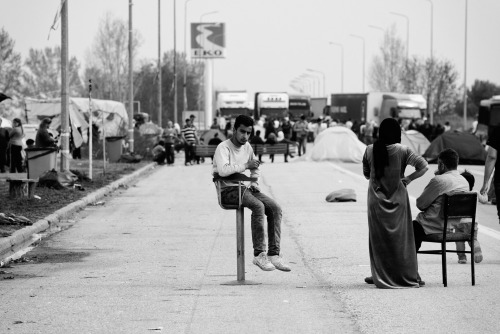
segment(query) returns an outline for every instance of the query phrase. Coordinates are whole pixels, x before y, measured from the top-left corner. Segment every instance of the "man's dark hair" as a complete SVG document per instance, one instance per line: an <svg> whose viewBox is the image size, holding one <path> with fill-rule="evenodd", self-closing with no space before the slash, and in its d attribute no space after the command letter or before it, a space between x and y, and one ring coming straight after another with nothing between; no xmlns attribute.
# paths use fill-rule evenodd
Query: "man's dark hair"
<svg viewBox="0 0 500 334"><path fill-rule="evenodd" d="M475 177L467 170L460 174L466 179L469 184L470 191L472 191L473 188L475 183Z"/></svg>
<svg viewBox="0 0 500 334"><path fill-rule="evenodd" d="M453 170L457 169L459 160L459 157L458 153L454 150L450 148L449 148L440 152L437 159L441 160L448 170Z"/></svg>
<svg viewBox="0 0 500 334"><path fill-rule="evenodd" d="M236 131L239 127L241 125L248 126L246 127L254 126L254 121L250 116L244 115L238 115L236 119L234 124L234 128Z"/></svg>
<svg viewBox="0 0 500 334"><path fill-rule="evenodd" d="M190 121L192 120L190 118L186 118L185 120L186 124L189 120Z"/></svg>

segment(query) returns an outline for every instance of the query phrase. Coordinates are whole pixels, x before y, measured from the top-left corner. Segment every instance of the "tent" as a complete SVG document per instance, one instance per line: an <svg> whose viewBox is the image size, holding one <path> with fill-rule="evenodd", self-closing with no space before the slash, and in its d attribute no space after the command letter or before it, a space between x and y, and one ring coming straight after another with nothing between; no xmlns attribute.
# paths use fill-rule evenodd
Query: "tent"
<svg viewBox="0 0 500 334"><path fill-rule="evenodd" d="M76 147L80 147L84 140L77 129L80 128L83 134L89 128L88 121L91 109L93 118L93 124L98 128L100 136L113 137L127 135L128 117L127 112L123 103L113 101L92 99L91 105L88 98L69 98L69 115L72 135ZM30 99L26 99L26 103L28 124L39 124L41 120L48 117L52 119L51 128L56 129L61 126L61 121L60 117L61 111L61 99L48 99L42 100Z"/></svg>
<svg viewBox="0 0 500 334"><path fill-rule="evenodd" d="M421 133L415 130L409 130L407 131L402 131L401 140L401 144L409 147L413 151L419 155L423 155L427 149L431 144L429 140Z"/></svg>
<svg viewBox="0 0 500 334"><path fill-rule="evenodd" d="M215 133L218 133L218 137L223 141L227 139L223 132L221 130L217 129L207 129L209 130L205 130L201 131L200 136L200 141L202 138L206 146L207 143L208 145L208 141L214 137Z"/></svg>
<svg viewBox="0 0 500 334"><path fill-rule="evenodd" d="M448 131L437 137L428 148L422 156L430 162L436 162L439 154L443 149L450 148L454 149L459 154L459 164L468 164L481 165L485 163L487 154L485 149L481 144L478 138L472 134L466 132L452 131Z"/></svg>
<svg viewBox="0 0 500 334"><path fill-rule="evenodd" d="M331 160L337 160L345 162L354 162L358 163L362 162L363 155L366 149L366 145L360 141L352 130L342 126L335 126L326 129L319 134L314 141L314 145L311 151L310 159L314 161Z"/></svg>

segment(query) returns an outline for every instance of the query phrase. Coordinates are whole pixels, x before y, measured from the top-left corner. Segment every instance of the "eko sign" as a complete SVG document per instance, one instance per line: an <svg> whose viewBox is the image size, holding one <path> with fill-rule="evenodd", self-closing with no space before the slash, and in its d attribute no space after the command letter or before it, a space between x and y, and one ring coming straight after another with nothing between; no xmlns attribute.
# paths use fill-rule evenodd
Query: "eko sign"
<svg viewBox="0 0 500 334"><path fill-rule="evenodd" d="M224 23L191 23L191 56L194 58L225 58L225 27Z"/></svg>

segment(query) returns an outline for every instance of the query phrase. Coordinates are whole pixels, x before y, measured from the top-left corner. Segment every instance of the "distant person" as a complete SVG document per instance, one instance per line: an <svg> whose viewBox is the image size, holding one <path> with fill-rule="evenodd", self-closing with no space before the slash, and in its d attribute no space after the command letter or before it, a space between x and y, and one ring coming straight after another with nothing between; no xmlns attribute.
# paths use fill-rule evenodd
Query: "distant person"
<svg viewBox="0 0 500 334"><path fill-rule="evenodd" d="M187 166L192 165L195 158L195 147L197 140L196 132L196 128L192 124L191 118L187 118L185 121L185 125L181 132L182 137L184 142L185 158L185 165Z"/></svg>
<svg viewBox="0 0 500 334"><path fill-rule="evenodd" d="M424 175L428 168L426 160L401 143L401 130L397 121L392 118L386 118L380 124L379 137L374 144L367 147L363 158L363 174L369 180L368 191L368 215L370 264L372 276L365 278L365 283L374 284L379 288L395 289L400 288L417 288L424 283L418 277L417 258L413 234L411 210L407 189L408 185L414 180ZM404 175L407 165L413 166L416 170L408 176Z"/></svg>
<svg viewBox="0 0 500 334"><path fill-rule="evenodd" d="M214 117L213 122L211 126L210 129L219 129L219 124L218 126L217 118L215 118Z"/></svg>
<svg viewBox="0 0 500 334"><path fill-rule="evenodd" d="M166 154L166 159L167 165L171 165L174 164L175 160L175 150L174 148L177 137L178 138L176 129L174 127L172 121L169 120L163 134L163 139L165 144Z"/></svg>
<svg viewBox="0 0 500 334"><path fill-rule="evenodd" d="M160 165L164 165L167 154L166 155L165 142L161 139L154 147L151 152L152 152L153 156L153 161L157 162Z"/></svg>
<svg viewBox="0 0 500 334"><path fill-rule="evenodd" d="M10 135L8 129L6 128L2 128L1 126L3 121L1 117L0 118L0 171L1 173L5 173L5 167L7 164L7 152L8 144L10 139Z"/></svg>
<svg viewBox="0 0 500 334"><path fill-rule="evenodd" d="M469 183L457 170L459 158L458 153L452 149L445 149L439 153L437 161L438 169L434 172L435 176L431 179L421 194L416 200L417 208L421 211L413 222L414 236L416 252L420 249L424 236L432 234L442 234L443 230L444 220L442 214L442 207L444 203L443 194L451 194L469 191ZM456 226L460 219L448 219L448 226Z"/></svg>
<svg viewBox="0 0 500 334"><path fill-rule="evenodd" d="M41 122L38 129L35 140L35 147L42 148L46 148L50 147L54 148L58 146L56 141L51 135L48 130L51 123L52 122L50 118L44 118Z"/></svg>
<svg viewBox="0 0 500 334"><path fill-rule="evenodd" d="M284 135L284 138L288 140L291 140L293 132L292 125L289 119L289 117L285 117L281 125L281 128Z"/></svg>
<svg viewBox="0 0 500 334"><path fill-rule="evenodd" d="M275 145L277 142L277 138L275 134L274 133L270 133L267 138L265 142L265 144L271 145ZM274 154L270 154L270 158L272 163L274 162Z"/></svg>
<svg viewBox="0 0 500 334"><path fill-rule="evenodd" d="M306 118L303 114L300 118L300 120L295 123L293 127L293 131L296 133L296 137L298 144L298 155L301 156L301 155L306 153L306 149L308 132L308 121L307 123Z"/></svg>
<svg viewBox="0 0 500 334"><path fill-rule="evenodd" d="M21 120L18 118L14 118L12 122L12 129L10 135L10 139L9 143L10 149L10 173L23 173L23 145L24 131Z"/></svg>
<svg viewBox="0 0 500 334"><path fill-rule="evenodd" d="M285 262L282 257L280 244L281 234L282 210L275 200L262 193L258 181L250 183L242 194L242 205L252 211L251 220L252 239L254 252L253 263L264 271L271 271L275 269L283 271L291 271L290 267ZM213 167L213 174L217 173L223 178L238 173L243 173L249 169L251 177L259 178L261 174L258 161L248 140L253 130L254 122L250 116L240 115L235 120L232 137L219 144L215 153ZM221 193L222 202L228 203L237 201L239 191L237 182L223 181ZM267 244L265 229L267 225ZM264 223L267 215L267 224Z"/></svg>
<svg viewBox="0 0 500 334"><path fill-rule="evenodd" d="M261 136L261 132L262 131L258 130L254 133L256 134L250 138L250 141L249 141L251 145L264 145L265 143ZM259 154L258 157L260 163L263 163L262 158L262 154Z"/></svg>

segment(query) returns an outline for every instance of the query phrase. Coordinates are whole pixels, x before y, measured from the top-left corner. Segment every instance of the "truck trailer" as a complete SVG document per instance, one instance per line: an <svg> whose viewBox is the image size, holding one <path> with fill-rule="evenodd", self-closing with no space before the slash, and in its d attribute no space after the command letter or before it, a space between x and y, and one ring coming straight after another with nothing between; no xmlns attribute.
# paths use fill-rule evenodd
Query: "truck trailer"
<svg viewBox="0 0 500 334"><path fill-rule="evenodd" d="M282 119L288 115L289 101L289 97L287 93L279 92L255 92L254 115L255 120L259 120L261 116L265 116L269 119Z"/></svg>
<svg viewBox="0 0 500 334"><path fill-rule="evenodd" d="M331 101L330 116L343 122L350 120L359 122L374 121L378 124L384 119L390 117L400 119L419 119L424 117L427 107L426 101L422 95L418 94L409 94L385 92L371 92L369 93L337 94L331 94Z"/></svg>
<svg viewBox="0 0 500 334"><path fill-rule="evenodd" d="M242 114L251 116L251 112L249 108L248 101L248 95L246 91L216 91L216 108L217 116L231 119L232 118L236 118L237 116Z"/></svg>

